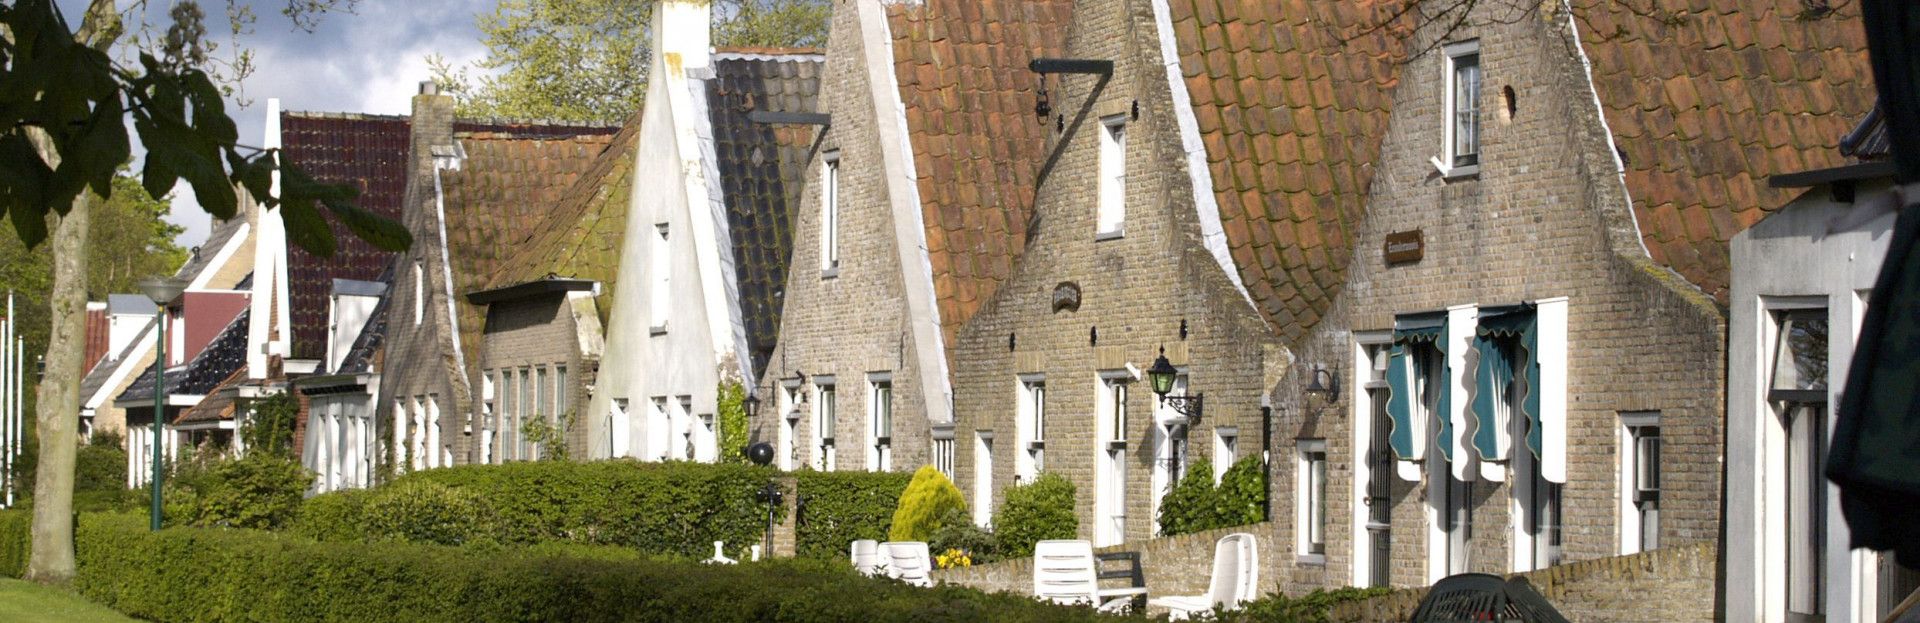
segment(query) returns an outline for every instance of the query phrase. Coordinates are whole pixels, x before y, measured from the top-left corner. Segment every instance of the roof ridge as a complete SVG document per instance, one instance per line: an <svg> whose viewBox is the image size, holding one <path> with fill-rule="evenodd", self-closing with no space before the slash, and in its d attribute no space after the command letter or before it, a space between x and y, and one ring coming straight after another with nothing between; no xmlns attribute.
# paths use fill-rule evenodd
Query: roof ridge
<svg viewBox="0 0 1920 623"><path fill-rule="evenodd" d="M281 112L283 116L298 118L315 119L375 120L398 121L410 120L410 115L400 114L384 114L349 112L321 111L302 111L288 110Z"/></svg>
<svg viewBox="0 0 1920 623"><path fill-rule="evenodd" d="M566 127L590 128L594 129L621 128L621 124L605 121L595 120L589 121L535 118L531 117L503 117L499 116L469 117L456 116L454 120L455 125L462 124L500 126Z"/></svg>

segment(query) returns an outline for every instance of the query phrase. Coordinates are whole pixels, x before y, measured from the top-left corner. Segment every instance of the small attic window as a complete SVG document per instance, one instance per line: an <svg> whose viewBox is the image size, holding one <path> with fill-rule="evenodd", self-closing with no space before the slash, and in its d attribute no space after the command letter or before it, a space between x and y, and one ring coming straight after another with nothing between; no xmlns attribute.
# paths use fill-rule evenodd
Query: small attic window
<svg viewBox="0 0 1920 623"><path fill-rule="evenodd" d="M1441 156L1434 158L1433 163L1444 177L1457 177L1477 174L1480 151L1480 111L1481 71L1477 39L1451 44L1442 47L1444 63L1443 100L1443 148Z"/></svg>
<svg viewBox="0 0 1920 623"><path fill-rule="evenodd" d="M822 278L831 278L837 276L840 261L838 236L840 151L834 150L823 155L820 203L821 207L820 230L820 250Z"/></svg>

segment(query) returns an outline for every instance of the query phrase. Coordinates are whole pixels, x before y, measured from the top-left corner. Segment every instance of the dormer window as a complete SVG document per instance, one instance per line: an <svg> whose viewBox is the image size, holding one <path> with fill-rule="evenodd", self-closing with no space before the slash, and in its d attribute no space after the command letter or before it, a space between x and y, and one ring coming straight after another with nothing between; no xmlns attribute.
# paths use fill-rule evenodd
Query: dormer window
<svg viewBox="0 0 1920 623"><path fill-rule="evenodd" d="M1444 143L1442 155L1433 162L1445 177L1469 176L1478 172L1480 145L1479 95L1481 88L1481 76L1478 41L1474 40L1445 45L1442 49L1445 73L1443 100L1444 120Z"/></svg>
<svg viewBox="0 0 1920 623"><path fill-rule="evenodd" d="M826 153L823 157L823 165L821 187L820 249L822 278L829 278L837 276L839 264L839 243L838 232L840 152L836 150Z"/></svg>

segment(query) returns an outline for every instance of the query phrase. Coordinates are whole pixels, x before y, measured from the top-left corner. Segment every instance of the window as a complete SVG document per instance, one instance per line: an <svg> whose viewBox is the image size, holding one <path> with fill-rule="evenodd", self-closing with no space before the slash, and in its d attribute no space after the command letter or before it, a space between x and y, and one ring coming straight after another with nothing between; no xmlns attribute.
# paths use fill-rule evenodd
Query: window
<svg viewBox="0 0 1920 623"><path fill-rule="evenodd" d="M1121 114L1101 119L1102 127L1100 138L1097 219L1096 235L1100 238L1119 237L1123 232L1125 212L1126 182L1126 117Z"/></svg>
<svg viewBox="0 0 1920 623"><path fill-rule="evenodd" d="M870 392L869 401L870 420L869 425L870 455L867 460L868 471L890 471L892 466L891 442L893 421L892 408L893 393L889 375L883 374L870 376L869 385Z"/></svg>
<svg viewBox="0 0 1920 623"><path fill-rule="evenodd" d="M1046 402L1046 388L1044 375L1023 375L1017 379L1019 390L1017 396L1016 431L1021 448L1017 455L1015 479L1018 484L1031 483L1044 468Z"/></svg>
<svg viewBox="0 0 1920 623"><path fill-rule="evenodd" d="M955 470L955 441L952 436L951 424L943 431L938 429L934 431L931 451L934 467L951 480L956 478Z"/></svg>
<svg viewBox="0 0 1920 623"><path fill-rule="evenodd" d="M822 276L826 278L837 276L839 264L839 252L838 221L840 202L839 184L840 152L836 150L825 153L823 157L823 165L821 185L821 217L820 221L821 241L820 251Z"/></svg>
<svg viewBox="0 0 1920 623"><path fill-rule="evenodd" d="M983 527L990 525L993 513L993 433L989 431L977 431L973 457L973 498L972 511L974 522Z"/></svg>
<svg viewBox="0 0 1920 623"><path fill-rule="evenodd" d="M797 384L782 385L778 393L780 420L778 424L778 431L776 453L776 463L779 469L786 471L795 470L797 450L797 425L800 418L800 389Z"/></svg>
<svg viewBox="0 0 1920 623"><path fill-rule="evenodd" d="M535 381L533 385L534 399L531 417L551 424L555 416L549 406L548 398L549 384L549 369L545 367L535 368ZM536 460L544 455L546 451L543 443L531 445L529 458Z"/></svg>
<svg viewBox="0 0 1920 623"><path fill-rule="evenodd" d="M408 412L405 399L395 399L392 412L393 424L392 430L393 434L393 465L397 466L400 471L406 471L410 464L407 458L409 453L408 418ZM130 447L140 447L130 442Z"/></svg>
<svg viewBox="0 0 1920 623"><path fill-rule="evenodd" d="M1807 309L1775 313L1776 336L1768 394L1786 434L1786 450L1777 468L1786 475L1786 591L1789 619L1819 620L1827 615L1823 590L1829 575L1826 557L1828 487L1824 477L1828 426L1828 362L1829 320L1825 309Z"/></svg>
<svg viewBox="0 0 1920 623"><path fill-rule="evenodd" d="M1621 456L1622 490L1620 494L1622 505L1622 554L1628 554L1651 550L1659 548L1660 468L1661 435L1658 412L1621 413Z"/></svg>
<svg viewBox="0 0 1920 623"><path fill-rule="evenodd" d="M538 407L534 402L535 394L530 379L530 369L522 368L517 371L515 389L517 406L514 413L513 429L515 442L515 458L519 460L529 460L533 458L531 443L525 437L525 424L537 413Z"/></svg>
<svg viewBox="0 0 1920 623"><path fill-rule="evenodd" d="M1124 444L1127 440L1127 396L1130 378L1122 371L1117 377L1112 373L1105 373L1101 379L1099 403L1101 427L1105 434L1101 440Z"/></svg>
<svg viewBox="0 0 1920 623"><path fill-rule="evenodd" d="M1297 442L1298 457L1295 472L1297 480L1296 493L1296 553L1304 558L1303 562L1324 563L1326 529L1327 525L1327 445L1324 439L1305 439Z"/></svg>
<svg viewBox="0 0 1920 623"><path fill-rule="evenodd" d="M665 223L656 224L657 237L651 246L648 268L652 290L649 294L650 316L650 334L655 335L665 334L667 328L669 311L668 296L671 291L671 273L669 247L669 225Z"/></svg>
<svg viewBox="0 0 1920 623"><path fill-rule="evenodd" d="M413 298L413 320L415 327L423 323L425 303L424 274L422 263L416 261L413 266L413 283L414 287Z"/></svg>
<svg viewBox="0 0 1920 623"><path fill-rule="evenodd" d="M609 443L608 448L610 457L623 457L629 454L628 445L631 432L629 401L624 398L617 398L612 400L612 404L607 423Z"/></svg>
<svg viewBox="0 0 1920 623"><path fill-rule="evenodd" d="M1217 485L1239 457L1237 450L1238 434L1237 427L1217 427L1214 432L1214 471L1212 475Z"/></svg>
<svg viewBox="0 0 1920 623"><path fill-rule="evenodd" d="M1165 400L1153 400L1152 421L1149 431L1152 456L1149 487L1149 511L1153 526L1159 527L1161 507L1164 499L1185 476L1190 454L1190 425L1187 417L1179 413ZM1189 377L1180 366L1169 391L1170 395L1188 395Z"/></svg>
<svg viewBox="0 0 1920 623"><path fill-rule="evenodd" d="M680 396L674 403L675 408L672 414L671 426L678 436L677 442L672 449L674 459L685 460L696 460L700 452L698 434L698 429L694 422L690 396Z"/></svg>
<svg viewBox="0 0 1920 623"><path fill-rule="evenodd" d="M651 406L645 430L645 438L647 445L646 460L663 461L667 459L671 444L669 439L671 427L667 398L662 395L651 398Z"/></svg>
<svg viewBox="0 0 1920 623"><path fill-rule="evenodd" d="M484 464L493 464L498 456L494 445L497 441L496 433L498 429L497 414L495 407L495 395L496 389L494 379L496 372L492 370L487 370L482 373L481 420L482 424L480 453L480 462Z"/></svg>
<svg viewBox="0 0 1920 623"><path fill-rule="evenodd" d="M410 462L413 470L421 470L426 468L427 453L428 447L424 436L425 428L425 414L423 405L424 397L415 396L409 405L411 418L410 427Z"/></svg>
<svg viewBox="0 0 1920 623"><path fill-rule="evenodd" d="M1373 342L1359 345L1357 365L1362 380L1361 397L1354 405L1355 436L1356 446L1365 449L1354 478L1362 484L1357 490L1356 524L1362 532L1355 537L1360 540L1356 550L1356 583L1364 586L1385 587L1390 585L1392 553L1392 521L1395 457L1389 439L1393 424L1387 408L1390 390L1387 376L1391 351L1390 335L1373 335Z"/></svg>
<svg viewBox="0 0 1920 623"><path fill-rule="evenodd" d="M824 471L834 471L837 465L835 453L835 435L837 430L836 393L831 377L825 380L815 377L816 395L815 434L817 445L814 461L816 469Z"/></svg>
<svg viewBox="0 0 1920 623"><path fill-rule="evenodd" d="M568 383L567 366L558 364L554 369L553 404L553 416L557 422L565 420L570 413L570 387Z"/></svg>
<svg viewBox="0 0 1920 623"><path fill-rule="evenodd" d="M1094 545L1100 547L1117 544L1123 541L1126 535L1127 401L1128 386L1132 379L1130 372L1123 370L1101 372L1096 386L1097 396L1097 444L1096 456Z"/></svg>
<svg viewBox="0 0 1920 623"><path fill-rule="evenodd" d="M1481 84L1478 41L1467 41L1443 46L1445 73L1444 109L1446 116L1444 133L1445 149L1441 169L1446 176L1468 175L1477 172L1479 161L1479 95Z"/></svg>

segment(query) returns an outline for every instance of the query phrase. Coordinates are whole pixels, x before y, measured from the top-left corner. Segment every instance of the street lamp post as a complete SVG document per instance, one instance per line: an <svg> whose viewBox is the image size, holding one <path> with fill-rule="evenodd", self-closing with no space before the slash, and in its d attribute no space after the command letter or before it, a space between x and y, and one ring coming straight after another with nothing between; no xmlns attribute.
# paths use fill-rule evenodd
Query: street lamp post
<svg viewBox="0 0 1920 623"><path fill-rule="evenodd" d="M157 531L162 528L162 496L164 447L162 440L164 435L165 371L167 366L168 306L179 297L185 288L185 283L172 278L150 278L139 283L139 287L158 308L158 325L155 370L154 403L151 441L153 454L151 488L150 530Z"/></svg>

